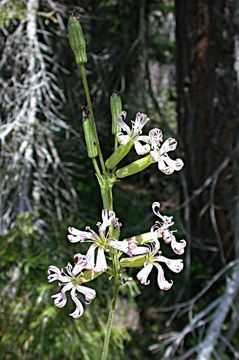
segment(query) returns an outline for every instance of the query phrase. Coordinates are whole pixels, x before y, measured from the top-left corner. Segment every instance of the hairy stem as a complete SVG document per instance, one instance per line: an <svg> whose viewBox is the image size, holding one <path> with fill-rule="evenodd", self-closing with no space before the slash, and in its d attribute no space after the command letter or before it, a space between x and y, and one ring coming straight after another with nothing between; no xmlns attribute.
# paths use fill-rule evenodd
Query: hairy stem
<svg viewBox="0 0 239 360"><path fill-rule="evenodd" d="M103 204L104 209L111 210L113 210L113 201L112 190L112 186L110 185L106 187L101 187L101 193Z"/></svg>
<svg viewBox="0 0 239 360"><path fill-rule="evenodd" d="M119 289L119 282L117 278L115 278L114 299L113 297L110 310L108 317L108 319L106 327L105 336L102 354L101 360L107 360L109 345L110 338L112 330L112 326L114 318L117 301L118 297Z"/></svg>

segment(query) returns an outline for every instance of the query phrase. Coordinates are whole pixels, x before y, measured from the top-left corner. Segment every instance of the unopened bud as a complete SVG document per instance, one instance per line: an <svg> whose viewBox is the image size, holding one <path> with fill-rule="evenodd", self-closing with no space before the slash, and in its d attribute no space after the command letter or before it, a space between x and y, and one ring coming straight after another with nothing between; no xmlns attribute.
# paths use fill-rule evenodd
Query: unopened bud
<svg viewBox="0 0 239 360"><path fill-rule="evenodd" d="M77 17L72 15L69 17L68 26L68 30L70 45L75 56L76 63L81 64L87 63L86 46L83 32L79 21Z"/></svg>
<svg viewBox="0 0 239 360"><path fill-rule="evenodd" d="M94 130L92 127L92 122L90 121L90 117L88 117L84 110L83 115L83 127L84 133L87 149L88 154L89 158L95 158L98 154L97 143L97 139L96 139Z"/></svg>
<svg viewBox="0 0 239 360"><path fill-rule="evenodd" d="M120 261L121 268L122 267L142 267L146 261L147 259L147 255L138 255L140 256L136 256L129 258L131 257L126 258L122 258Z"/></svg>
<svg viewBox="0 0 239 360"><path fill-rule="evenodd" d="M115 135L120 132L120 128L118 124L117 123L117 119L119 115L122 110L122 104L121 97L118 92L115 92L111 95L110 99L110 103L112 119L112 134Z"/></svg>
<svg viewBox="0 0 239 360"><path fill-rule="evenodd" d="M105 164L108 169L112 169L128 154L134 143L133 139L132 141L131 139L127 144L123 145L121 145L115 150L111 156L107 159Z"/></svg>
<svg viewBox="0 0 239 360"><path fill-rule="evenodd" d="M123 178L137 173L142 171L155 162L151 156L152 155L149 155L137 160L130 164L124 167L117 170L116 174L118 178Z"/></svg>

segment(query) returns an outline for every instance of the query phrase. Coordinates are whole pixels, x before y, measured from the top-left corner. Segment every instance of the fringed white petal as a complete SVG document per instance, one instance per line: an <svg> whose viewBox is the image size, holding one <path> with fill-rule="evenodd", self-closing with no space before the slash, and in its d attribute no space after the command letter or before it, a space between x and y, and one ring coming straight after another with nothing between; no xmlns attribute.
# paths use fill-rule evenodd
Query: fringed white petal
<svg viewBox="0 0 239 360"><path fill-rule="evenodd" d="M148 144L142 145L139 140L139 138L134 144L135 149L137 154L140 155L144 155L150 152L150 145Z"/></svg>
<svg viewBox="0 0 239 360"><path fill-rule="evenodd" d="M63 282L68 282L69 280L68 276L62 275L62 271L57 267L52 265L53 266L49 266L48 271L49 276L47 278L49 282L58 281L65 283Z"/></svg>
<svg viewBox="0 0 239 360"><path fill-rule="evenodd" d="M130 251L132 257L133 256L149 253L148 252L150 251L149 247L143 246L136 246L135 248Z"/></svg>
<svg viewBox="0 0 239 360"><path fill-rule="evenodd" d="M107 265L104 249L100 247L98 249L96 263L94 270L94 271L99 272L103 272L107 270Z"/></svg>
<svg viewBox="0 0 239 360"><path fill-rule="evenodd" d="M94 289L84 286L78 285L77 288L78 291L84 295L86 303L90 304L89 303L96 297L96 291Z"/></svg>
<svg viewBox="0 0 239 360"><path fill-rule="evenodd" d="M171 242L171 247L174 252L179 255L183 254L185 250L186 245L186 241L183 239L178 242L176 240L175 235Z"/></svg>
<svg viewBox="0 0 239 360"><path fill-rule="evenodd" d="M67 302L67 297L65 293L63 292L61 292L51 296L54 300L55 307L56 306L60 308L64 307Z"/></svg>
<svg viewBox="0 0 239 360"><path fill-rule="evenodd" d="M161 156L160 160L163 160L165 163L166 164L175 171L177 171L181 170L184 164L182 160L178 158L175 160L171 159L168 155L169 154L165 154Z"/></svg>
<svg viewBox="0 0 239 360"><path fill-rule="evenodd" d="M145 285L149 285L150 281L149 279L148 281L148 277L153 267L153 264L150 264L150 263L146 265L136 274L137 278L141 283L141 284Z"/></svg>
<svg viewBox="0 0 239 360"><path fill-rule="evenodd" d="M131 132L130 131L130 128L129 127L125 122L125 120L127 115L126 111L122 111L119 115L117 119L117 122L121 129L125 131L127 133Z"/></svg>
<svg viewBox="0 0 239 360"><path fill-rule="evenodd" d="M178 273L182 271L183 269L183 260L181 259L170 259L160 255L160 256L157 257L157 261L165 263L170 270L176 273Z"/></svg>
<svg viewBox="0 0 239 360"><path fill-rule="evenodd" d="M128 135L124 135L123 133L118 133L117 136L117 141L118 141L120 145L126 145L131 139L132 138Z"/></svg>
<svg viewBox="0 0 239 360"><path fill-rule="evenodd" d="M167 229L165 230L163 230L163 239L166 244L172 243L170 242L176 237Z"/></svg>
<svg viewBox="0 0 239 360"><path fill-rule="evenodd" d="M70 234L69 236L68 234L68 240L73 243L79 242L83 242L84 240L89 239L94 240L94 237L92 233L90 232L85 231L81 231L73 227L69 227L68 230Z"/></svg>
<svg viewBox="0 0 239 360"><path fill-rule="evenodd" d="M107 227L109 227L115 219L115 215L114 211L109 211L105 209L103 209L102 212L102 223L99 223L99 231L104 232L106 231Z"/></svg>
<svg viewBox="0 0 239 360"><path fill-rule="evenodd" d="M165 175L169 175L173 174L174 170L173 168L167 165L162 157L160 157L160 159L158 161L158 166L159 170L165 174Z"/></svg>
<svg viewBox="0 0 239 360"><path fill-rule="evenodd" d="M87 258L86 256L79 253L77 254L75 254L74 257L75 259L76 257L77 261L72 271L72 275L74 276L80 273L83 269L87 267Z"/></svg>
<svg viewBox="0 0 239 360"><path fill-rule="evenodd" d="M138 112L136 115L135 120L136 121L132 122L133 124L132 130L135 136L141 133L142 129L150 119L148 118L146 114Z"/></svg>
<svg viewBox="0 0 239 360"><path fill-rule="evenodd" d="M160 146L160 144L163 140L163 135L161 130L157 128L153 128L155 129L150 130L149 134L150 142L152 149L157 150Z"/></svg>
<svg viewBox="0 0 239 360"><path fill-rule="evenodd" d="M71 297L76 306L76 307L74 311L75 312L70 313L69 315L73 317L75 319L79 318L83 315L84 309L82 304L78 298L77 299L76 292L76 288L74 287L71 291Z"/></svg>
<svg viewBox="0 0 239 360"><path fill-rule="evenodd" d="M173 281L172 280L169 282L165 279L164 274L164 272L162 266L156 263L154 263L155 267L157 267L158 271L158 275L157 279L158 283L160 289L165 291L169 290L172 286L173 285Z"/></svg>
<svg viewBox="0 0 239 360"><path fill-rule="evenodd" d="M92 270L94 269L95 263L95 251L97 247L95 244L92 244L89 248L86 254L87 263L86 268Z"/></svg>
<svg viewBox="0 0 239 360"><path fill-rule="evenodd" d="M162 218L162 216L159 210L160 208L160 203L158 202L154 202L152 205L152 209L154 214L159 217Z"/></svg>
<svg viewBox="0 0 239 360"><path fill-rule="evenodd" d="M166 140L162 145L160 149L160 155L162 155L168 152L173 151L176 149L177 145L177 141L173 138L170 138Z"/></svg>
<svg viewBox="0 0 239 360"><path fill-rule="evenodd" d="M112 240L108 240L108 244L115 249L127 254L129 249L128 246L128 242L123 240L124 241Z"/></svg>

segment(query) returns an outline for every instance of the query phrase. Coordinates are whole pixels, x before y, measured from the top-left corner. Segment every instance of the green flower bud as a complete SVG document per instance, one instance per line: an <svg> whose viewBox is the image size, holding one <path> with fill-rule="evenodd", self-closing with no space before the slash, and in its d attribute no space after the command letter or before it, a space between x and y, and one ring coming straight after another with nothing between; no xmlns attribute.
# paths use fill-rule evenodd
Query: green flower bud
<svg viewBox="0 0 239 360"><path fill-rule="evenodd" d="M76 63L81 64L87 63L86 46L83 32L79 21L77 17L73 16L69 16L68 26L68 30L70 45L75 56Z"/></svg>
<svg viewBox="0 0 239 360"><path fill-rule="evenodd" d="M152 155L147 155L147 156L135 161L132 163L124 167L117 170L116 174L118 178L123 178L137 173L142 171L148 167L150 165L155 162L151 156Z"/></svg>
<svg viewBox="0 0 239 360"><path fill-rule="evenodd" d="M91 122L89 117L88 116L84 116L84 113L83 115L83 127L84 133L87 149L88 154L89 158L93 158L97 156L98 154L98 150L96 145L97 143L97 138L96 140L94 129L92 129L92 122Z"/></svg>
<svg viewBox="0 0 239 360"><path fill-rule="evenodd" d="M108 169L112 169L128 154L134 143L133 139L132 141L131 139L127 144L123 145L121 145L113 152L111 156L107 159L105 164Z"/></svg>
<svg viewBox="0 0 239 360"><path fill-rule="evenodd" d="M147 255L138 255L140 256L135 256L131 258L130 257L126 258L122 258L120 261L121 268L122 267L142 267L146 261L147 259Z"/></svg>
<svg viewBox="0 0 239 360"><path fill-rule="evenodd" d="M121 97L118 93L114 92L111 96L110 99L110 103L112 119L112 134L115 135L119 132L120 132L120 128L118 124L117 123L117 119L119 115L122 110L122 104Z"/></svg>

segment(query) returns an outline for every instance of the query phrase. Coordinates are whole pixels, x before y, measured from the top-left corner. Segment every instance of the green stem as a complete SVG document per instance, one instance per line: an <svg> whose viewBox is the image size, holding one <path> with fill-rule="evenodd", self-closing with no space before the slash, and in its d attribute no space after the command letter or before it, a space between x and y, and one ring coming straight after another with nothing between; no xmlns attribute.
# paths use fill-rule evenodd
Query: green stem
<svg viewBox="0 0 239 360"><path fill-rule="evenodd" d="M84 89L88 106L89 108L90 116L95 134L97 140L97 144L96 144L98 149L99 157L102 169L104 174L106 174L106 170L103 157L102 154L98 137L96 127L93 109L92 103L90 97L89 89L87 79L84 63L79 66L81 67L81 71Z"/></svg>
<svg viewBox="0 0 239 360"><path fill-rule="evenodd" d="M104 209L111 210L113 210L113 201L112 190L112 186L110 185L107 187L100 187L101 191L101 193L103 204Z"/></svg>
<svg viewBox="0 0 239 360"><path fill-rule="evenodd" d="M102 176L99 169L98 164L95 158L92 158L92 162L98 178L100 180L102 180Z"/></svg>
<svg viewBox="0 0 239 360"><path fill-rule="evenodd" d="M112 326L114 318L117 300L118 299L119 287L119 283L117 277L115 280L114 297L112 301L110 310L106 327L105 337L104 342L101 360L107 360L109 344L111 334L112 330Z"/></svg>

